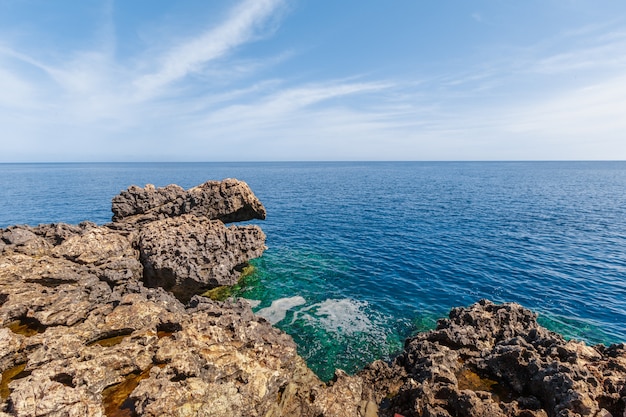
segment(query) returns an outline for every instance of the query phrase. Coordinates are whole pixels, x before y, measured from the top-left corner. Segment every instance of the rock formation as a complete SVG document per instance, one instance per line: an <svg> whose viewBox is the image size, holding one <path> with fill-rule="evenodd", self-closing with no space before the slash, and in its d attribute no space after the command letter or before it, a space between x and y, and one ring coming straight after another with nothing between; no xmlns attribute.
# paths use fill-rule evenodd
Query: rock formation
<svg viewBox="0 0 626 417"><path fill-rule="evenodd" d="M196 187L186 190L176 185L171 185L156 189L153 185L148 185L144 188L133 186L113 198L112 209L114 214L113 221L130 220L136 223L140 223L187 214L191 214L228 223L256 219L265 219L266 212L264 207L252 192L246 183L232 179L228 179L221 181L208 181Z"/></svg>
<svg viewBox="0 0 626 417"><path fill-rule="evenodd" d="M247 260L263 254L265 237L259 226L224 226L224 222L265 218L265 209L244 183L232 179L219 182L212 181L186 191L174 185L158 189L131 187L113 199L114 222L101 226L87 222L77 225L57 224L34 226L13 226L0 231L0 387L0 416L264 416L373 415L375 404L362 401L361 391L351 382L362 380L347 376L329 388L308 369L291 338L254 314L245 301L217 302L195 294L208 289L236 283Z"/></svg>
<svg viewBox="0 0 626 417"><path fill-rule="evenodd" d="M624 417L626 394L626 346L620 345L590 347L581 342L568 341L538 325L534 313L516 304L497 305L485 299L467 308L456 308L451 311L448 319L440 320L436 330L420 334L406 341L404 350L387 369L386 373L397 377L386 379L387 386L396 386L378 393L378 399L387 396L380 416L392 416L396 413L405 416L471 416L562 417L571 416Z"/></svg>
<svg viewBox="0 0 626 417"><path fill-rule="evenodd" d="M137 235L137 244L140 254L140 259L144 267L144 283L152 287L162 287L173 292L178 298L187 301L195 294L214 287L237 284L241 271L249 259L259 257L263 253L265 236L258 226L233 226L226 228L220 220L210 220L189 214L185 214L179 217L156 220L143 226Z"/></svg>
<svg viewBox="0 0 626 417"><path fill-rule="evenodd" d="M214 287L236 283L246 262L264 252L264 234L256 225L226 227L223 223L265 217L265 209L244 183L235 180L212 181L186 191L178 186L130 188L113 199L114 222L101 226L87 222L76 225L13 226L0 231L0 416L266 416L340 417L411 416L568 416L625 417L626 381L626 353L624 345L590 347L565 339L538 326L534 314L515 304L496 305L485 300L468 308L453 309L448 319L440 321L437 329L408 339L403 352L391 363L376 361L354 377L337 370L335 379L326 385L309 370L290 337L254 315L245 300L214 301L196 294Z"/></svg>

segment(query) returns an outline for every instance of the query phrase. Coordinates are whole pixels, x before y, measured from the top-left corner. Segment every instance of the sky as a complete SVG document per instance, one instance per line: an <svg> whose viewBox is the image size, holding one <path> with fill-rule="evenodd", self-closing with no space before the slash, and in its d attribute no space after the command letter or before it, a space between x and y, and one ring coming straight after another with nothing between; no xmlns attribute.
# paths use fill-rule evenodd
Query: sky
<svg viewBox="0 0 626 417"><path fill-rule="evenodd" d="M512 1L349 0L335 1L309 0L83 0L0 0L0 162L213 161L411 160L626 160L626 1L538 0Z"/></svg>

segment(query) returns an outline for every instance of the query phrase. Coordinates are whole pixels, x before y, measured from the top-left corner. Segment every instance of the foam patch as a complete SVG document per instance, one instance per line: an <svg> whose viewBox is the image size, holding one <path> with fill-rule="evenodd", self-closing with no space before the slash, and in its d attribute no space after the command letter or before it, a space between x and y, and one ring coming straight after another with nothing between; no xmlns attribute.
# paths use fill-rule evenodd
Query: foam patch
<svg viewBox="0 0 626 417"><path fill-rule="evenodd" d="M300 296L296 296L292 297L282 298L273 301L269 307L263 308L257 311L256 315L260 316L268 320L271 324L275 324L285 319L287 311L288 311L295 307L305 304L306 300Z"/></svg>
<svg viewBox="0 0 626 417"><path fill-rule="evenodd" d="M297 312L294 316L294 322L300 316L304 319L315 322L320 327L324 328L326 331L348 335L360 332L371 332L374 326L364 310L368 303L345 298L347 299L328 299L322 302L314 304Z"/></svg>

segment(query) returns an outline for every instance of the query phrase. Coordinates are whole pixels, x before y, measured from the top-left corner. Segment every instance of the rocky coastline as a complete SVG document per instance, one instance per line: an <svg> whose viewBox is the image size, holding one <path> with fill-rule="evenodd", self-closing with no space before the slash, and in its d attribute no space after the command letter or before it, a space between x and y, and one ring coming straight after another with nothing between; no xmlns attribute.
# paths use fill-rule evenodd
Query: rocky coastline
<svg viewBox="0 0 626 417"><path fill-rule="evenodd" d="M376 361L354 376L337 369L335 380L324 384L305 364L291 338L254 313L245 300L216 301L198 294L236 284L249 260L261 256L265 248L265 235L257 225L229 225L235 222L266 218L265 208L243 181L208 181L187 191L173 184L162 188L133 186L112 199L113 222L100 226L93 223L14 226L0 230L0 416L311 416L409 417L496 416L538 417L569 416L626 417L626 345L592 346L566 339L537 325L536 314L516 304L497 305L485 300L468 307L454 309L434 330L408 338L403 351L391 362Z"/></svg>

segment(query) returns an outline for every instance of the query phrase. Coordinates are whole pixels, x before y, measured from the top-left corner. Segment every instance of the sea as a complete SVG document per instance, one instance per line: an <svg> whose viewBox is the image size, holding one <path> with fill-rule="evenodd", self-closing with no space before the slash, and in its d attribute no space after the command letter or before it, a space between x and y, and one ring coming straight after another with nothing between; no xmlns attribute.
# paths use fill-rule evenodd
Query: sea
<svg viewBox="0 0 626 417"><path fill-rule="evenodd" d="M267 220L250 222L261 226L267 235L267 252L252 262L255 269L232 294L250 300L256 312L292 336L310 367L324 380L330 379L337 367L352 374L374 359L390 359L400 351L407 337L432 328L455 306L466 306L485 298L498 303L516 302L535 311L541 324L568 337L592 344L626 342L626 162L247 162L243 163L94 163L0 164L0 229L14 224L75 223L87 220L102 224L111 221L111 198L131 185L166 185L174 183L189 188L208 180L234 178L246 181L267 209Z"/></svg>

